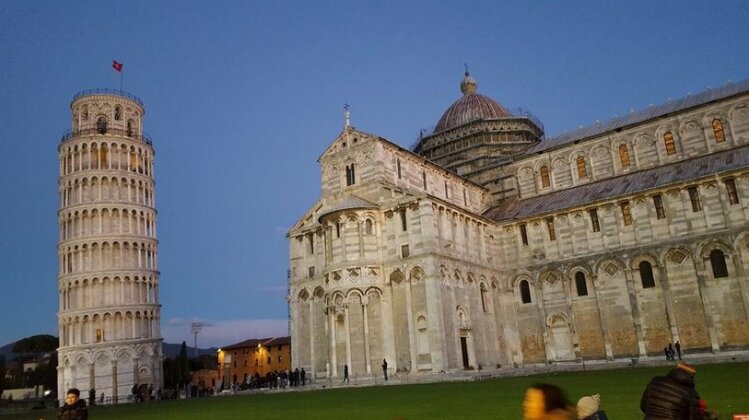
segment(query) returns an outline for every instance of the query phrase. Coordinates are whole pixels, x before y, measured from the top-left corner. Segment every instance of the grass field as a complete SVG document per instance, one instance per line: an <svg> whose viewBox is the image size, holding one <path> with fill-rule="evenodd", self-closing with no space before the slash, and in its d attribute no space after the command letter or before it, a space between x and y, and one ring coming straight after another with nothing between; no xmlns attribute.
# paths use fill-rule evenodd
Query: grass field
<svg viewBox="0 0 749 420"><path fill-rule="evenodd" d="M276 419L283 420L306 419L468 419L520 419L522 415L521 405L525 389L534 382L547 382L563 387L574 402L583 395L598 393L602 394L602 407L612 420L642 419L638 401L650 377L667 373L665 367L551 374L473 382L340 388L306 392L294 392L218 397L196 400L170 401L150 404L95 407L90 412L90 419ZM721 418L731 419L730 413L749 413L749 363L698 365L697 389L713 411L721 414ZM0 419L56 419L52 410L0 415Z"/></svg>

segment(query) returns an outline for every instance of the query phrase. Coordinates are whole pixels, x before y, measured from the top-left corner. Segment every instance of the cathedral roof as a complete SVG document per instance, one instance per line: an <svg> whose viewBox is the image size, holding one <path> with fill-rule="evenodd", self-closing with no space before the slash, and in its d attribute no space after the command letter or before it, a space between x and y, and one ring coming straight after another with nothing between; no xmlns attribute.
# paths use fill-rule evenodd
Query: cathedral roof
<svg viewBox="0 0 749 420"><path fill-rule="evenodd" d="M477 87L476 81L471 77L467 70L465 76L461 84L461 89L463 96L451 105L442 116L434 129L434 134L443 131L477 120L511 117L511 114L500 104L490 98L476 93Z"/></svg>
<svg viewBox="0 0 749 420"><path fill-rule="evenodd" d="M627 196L648 190L682 182L686 182L708 176L713 176L717 173L749 167L749 146L743 146L691 159L636 172L538 196L517 200L504 209L498 208L490 210L483 215L489 219L503 221L541 216L549 213L611 199L622 196Z"/></svg>
<svg viewBox="0 0 749 420"><path fill-rule="evenodd" d="M734 83L730 83L715 89L709 89L699 93L675 100L670 100L663 104L632 112L627 115L600 122L548 138L525 152L528 155L557 148L611 131L613 131L640 123L662 116L740 94L749 92L749 79Z"/></svg>
<svg viewBox="0 0 749 420"><path fill-rule="evenodd" d="M329 214L345 210L356 209L377 208L377 205L369 201L353 195L348 195L336 204L321 210L319 215L318 220Z"/></svg>

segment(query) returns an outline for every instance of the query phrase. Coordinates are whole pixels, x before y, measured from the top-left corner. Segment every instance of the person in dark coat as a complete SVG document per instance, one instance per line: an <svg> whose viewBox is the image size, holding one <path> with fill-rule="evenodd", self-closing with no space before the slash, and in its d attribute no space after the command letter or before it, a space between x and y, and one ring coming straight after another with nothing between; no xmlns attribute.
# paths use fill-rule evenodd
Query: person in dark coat
<svg viewBox="0 0 749 420"><path fill-rule="evenodd" d="M644 420L666 419L677 420L692 420L705 418L699 395L695 387L694 376L696 372L695 368L684 363L680 363L665 376L656 376L649 383L641 398L640 407L644 415Z"/></svg>
<svg viewBox="0 0 749 420"><path fill-rule="evenodd" d="M386 360L387 359L383 359L382 367L384 376L384 380L386 381L388 380L388 376L387 372L388 364Z"/></svg>
<svg viewBox="0 0 749 420"><path fill-rule="evenodd" d="M675 349L677 353L679 360L683 360L682 359L681 345L679 341L676 341L675 345Z"/></svg>
<svg viewBox="0 0 749 420"><path fill-rule="evenodd" d="M668 347L668 351L671 360L675 360L675 351L673 347L672 343L669 343Z"/></svg>
<svg viewBox="0 0 749 420"><path fill-rule="evenodd" d="M302 386L304 386L306 382L306 372L304 368L302 368L300 374L301 378L301 382Z"/></svg>
<svg viewBox="0 0 749 420"><path fill-rule="evenodd" d="M71 388L67 393L65 403L58 411L57 416L59 420L88 420L88 412L85 400L80 399L80 391L75 388Z"/></svg>
<svg viewBox="0 0 749 420"><path fill-rule="evenodd" d="M345 364L344 367L344 375L343 382L346 383L346 382L350 383L349 376L349 370L347 364Z"/></svg>

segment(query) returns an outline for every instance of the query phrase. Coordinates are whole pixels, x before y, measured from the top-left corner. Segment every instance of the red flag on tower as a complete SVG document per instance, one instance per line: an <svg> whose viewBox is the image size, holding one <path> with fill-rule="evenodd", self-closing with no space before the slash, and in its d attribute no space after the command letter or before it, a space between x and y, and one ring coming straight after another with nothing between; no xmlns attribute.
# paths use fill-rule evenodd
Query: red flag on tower
<svg viewBox="0 0 749 420"><path fill-rule="evenodd" d="M117 72L122 72L123 64L124 63L120 63L113 59L112 66Z"/></svg>

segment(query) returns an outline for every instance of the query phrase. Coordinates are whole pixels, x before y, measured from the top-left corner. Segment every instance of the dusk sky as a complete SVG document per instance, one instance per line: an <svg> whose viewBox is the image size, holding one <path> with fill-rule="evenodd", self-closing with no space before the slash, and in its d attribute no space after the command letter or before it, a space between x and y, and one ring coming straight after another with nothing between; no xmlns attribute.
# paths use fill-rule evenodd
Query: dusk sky
<svg viewBox="0 0 749 420"><path fill-rule="evenodd" d="M749 4L745 1L498 2L432 1L243 1L239 2L145 1L1 1L0 5L0 194L2 198L0 228L0 345L42 332L57 335L58 145L62 133L71 128L70 101L78 91L94 88L119 88L119 75L110 67L113 59L124 63L123 89L143 99L146 109L144 131L152 137L155 150L162 333L166 342L192 341L190 322L203 320L207 325L197 340L200 347L227 345L250 337L286 335L288 246L286 232L320 195L318 158L343 127L343 105L350 103L352 126L409 148L422 128L430 128L460 95L459 86L466 61L481 93L512 109L526 108L543 122L548 136L749 77Z"/></svg>

